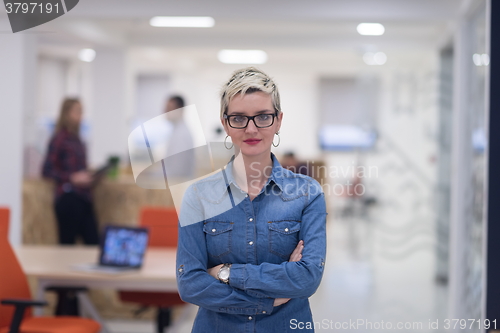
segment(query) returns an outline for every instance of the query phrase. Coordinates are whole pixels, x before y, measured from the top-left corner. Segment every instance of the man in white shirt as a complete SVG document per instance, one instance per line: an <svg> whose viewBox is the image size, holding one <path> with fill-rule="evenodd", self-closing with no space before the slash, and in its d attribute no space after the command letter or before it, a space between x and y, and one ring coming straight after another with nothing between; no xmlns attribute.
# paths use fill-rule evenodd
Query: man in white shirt
<svg viewBox="0 0 500 333"><path fill-rule="evenodd" d="M172 123L173 127L169 139L167 147L167 157L165 160L165 166L167 177L168 179L183 178L191 180L195 175L195 157L193 147L193 137L184 119L184 114L182 109L185 105L184 99L181 96L175 95L168 99L165 110L168 121ZM179 110L176 112L170 112L175 110Z"/></svg>

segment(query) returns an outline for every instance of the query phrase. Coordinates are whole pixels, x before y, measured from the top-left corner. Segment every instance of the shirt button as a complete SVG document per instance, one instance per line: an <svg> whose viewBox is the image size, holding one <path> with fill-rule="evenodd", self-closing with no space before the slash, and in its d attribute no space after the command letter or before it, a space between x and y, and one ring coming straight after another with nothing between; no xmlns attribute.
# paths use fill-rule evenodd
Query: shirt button
<svg viewBox="0 0 500 333"><path fill-rule="evenodd" d="M181 268L179 268L178 271L181 272L184 270Z"/></svg>
<svg viewBox="0 0 500 333"><path fill-rule="evenodd" d="M253 218L249 218L249 221L252 222L253 220Z"/></svg>
<svg viewBox="0 0 500 333"><path fill-rule="evenodd" d="M265 309L264 311L262 311L263 314L267 314L266 313Z"/></svg>
<svg viewBox="0 0 500 333"><path fill-rule="evenodd" d="M215 227L213 230L212 228L212 232L216 232L216 231Z"/></svg>
<svg viewBox="0 0 500 333"><path fill-rule="evenodd" d="M284 231L287 232L290 230L287 228L285 228Z"/></svg>
<svg viewBox="0 0 500 333"><path fill-rule="evenodd" d="M247 244L252 245L253 245L253 241L251 241Z"/></svg>
<svg viewBox="0 0 500 333"><path fill-rule="evenodd" d="M250 317L249 315L248 320L252 320L253 319L251 315Z"/></svg>

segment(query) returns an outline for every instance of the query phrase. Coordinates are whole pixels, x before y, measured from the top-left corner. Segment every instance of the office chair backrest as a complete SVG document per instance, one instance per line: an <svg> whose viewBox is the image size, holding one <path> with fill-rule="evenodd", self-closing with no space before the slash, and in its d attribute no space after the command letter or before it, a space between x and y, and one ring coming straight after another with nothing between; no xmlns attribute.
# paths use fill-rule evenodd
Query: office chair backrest
<svg viewBox="0 0 500 333"><path fill-rule="evenodd" d="M148 246L153 247L177 247L178 221L177 213L175 208L156 207L142 207L140 215L140 225L149 229L149 241Z"/></svg>
<svg viewBox="0 0 500 333"><path fill-rule="evenodd" d="M31 298L30 292L26 277L8 240L9 218L9 208L0 208L0 299L15 298L22 298L27 299ZM13 316L14 308L13 306L8 306L0 305L0 328L9 326ZM31 316L31 309L26 309L25 318Z"/></svg>
<svg viewBox="0 0 500 333"><path fill-rule="evenodd" d="M0 237L6 236L8 240L9 228L9 219L10 211L9 209L4 207L0 207Z"/></svg>

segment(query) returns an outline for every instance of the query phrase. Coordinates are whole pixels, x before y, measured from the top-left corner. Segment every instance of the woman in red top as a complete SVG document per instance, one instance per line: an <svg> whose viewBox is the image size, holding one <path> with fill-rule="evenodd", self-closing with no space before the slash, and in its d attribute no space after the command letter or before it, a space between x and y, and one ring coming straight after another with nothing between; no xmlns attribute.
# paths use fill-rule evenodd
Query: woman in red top
<svg viewBox="0 0 500 333"><path fill-rule="evenodd" d="M76 236L81 236L85 244L99 244L97 224L91 199L90 187L92 183L92 175L87 171L86 152L85 147L79 136L80 125L82 116L82 107L79 99L68 99L63 100L61 109L54 134L50 141L49 147L43 167L43 176L54 180L56 185L55 192L55 210L59 232L59 244L75 244Z"/></svg>

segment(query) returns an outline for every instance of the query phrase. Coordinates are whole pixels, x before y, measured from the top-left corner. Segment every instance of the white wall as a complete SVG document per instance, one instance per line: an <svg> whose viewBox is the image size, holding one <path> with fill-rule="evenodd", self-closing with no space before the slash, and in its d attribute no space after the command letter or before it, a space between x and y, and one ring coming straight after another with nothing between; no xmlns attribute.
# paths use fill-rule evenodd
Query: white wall
<svg viewBox="0 0 500 333"><path fill-rule="evenodd" d="M284 117L281 132L281 143L279 147L272 150L277 153L293 150L302 158L319 158L322 154L318 145L317 132L320 125L319 102L319 82L321 77L358 77L364 74L377 76L382 80L391 80L399 76L404 78L395 84L410 85L406 92L413 87L404 80L405 75L426 75L434 70L436 52L432 50L386 50L388 61L384 66L369 66L363 63L361 53L344 51L268 49L269 60L267 64L257 66L265 71L275 79L280 90ZM127 156L126 138L137 118L136 85L140 75L169 77L169 92L182 94L186 99L187 104L195 104L199 112L207 140L222 140L215 133L215 129L220 126L219 114L220 110L219 91L222 85L230 76L233 71L246 65L228 65L220 63L216 58L217 50L203 49L158 49L155 53L149 49L133 48L120 50L124 59L119 65L115 63L111 73L111 67L101 65L95 73L103 72L102 77L108 77L121 86L122 93L116 95L109 107L121 105L121 113L113 111L113 120L118 122L106 131L102 130L93 131L91 140L97 142L108 142L106 152L98 152L103 146L95 143L90 146L90 166L98 166L110 153ZM81 76L81 92L94 89L84 97L92 102L87 102L85 112L93 128L101 127L104 122L111 123L103 109L97 110L93 100L97 91L115 90L114 84L101 84L101 79L96 79L85 73L85 65L94 69L102 54L98 49L95 63L87 64L77 61L76 66L82 69L72 71ZM396 124L405 123L404 111L398 118L395 125L392 116L382 117L378 122L390 129L390 135L407 137L411 142L416 128L411 126L412 118L407 119L408 131ZM403 106L426 101L404 100L404 91L396 91L392 82L381 82L380 103L384 106L384 100L394 104L394 98ZM412 154L419 154L418 160L423 160L423 156L429 150L416 147ZM72 79L72 75L66 75L67 87ZM98 90L93 86L94 82L99 85ZM394 97L394 91L399 95Z"/></svg>
<svg viewBox="0 0 500 333"><path fill-rule="evenodd" d="M128 90L127 79L128 75L127 68L127 53L125 49L103 48L96 49L97 53L96 58L92 64L92 96L93 100L91 106L91 135L88 146L89 150L89 166L98 166L104 164L110 155L118 155L125 156L127 149L127 139L128 135L127 126L127 118L129 115L129 109L131 106L126 96L132 93Z"/></svg>
<svg viewBox="0 0 500 333"><path fill-rule="evenodd" d="M69 84L67 76L68 70L68 61L63 59L51 58L42 56L38 59L37 102L38 107L37 112L38 116L42 116L49 117L53 119L57 119L58 114L62 101L66 95L67 88Z"/></svg>
<svg viewBox="0 0 500 333"><path fill-rule="evenodd" d="M0 124L0 155L2 159L0 177L0 206L7 206L11 211L9 239L14 246L20 244L22 227L21 222L22 205L21 200L22 196L23 144L25 138L23 134L28 132L32 127L33 102L35 94L35 88L33 82L36 69L36 37L32 35L3 33L0 37L0 82L0 99L1 103L0 110L2 117ZM7 21L0 20L0 30L9 31L10 27Z"/></svg>
<svg viewBox="0 0 500 333"><path fill-rule="evenodd" d="M317 139L317 131L320 124L319 115L319 81L321 77L357 77L365 73L372 74L381 77L392 77L395 72L411 72L417 76L431 73L435 68L436 53L432 50L387 51L389 59L386 65L373 67L364 64L361 55L354 52L311 50L278 50L268 50L269 60L267 64L258 66L274 78L280 90L284 115L281 133L281 145L273 150L279 153L293 149L301 158L318 158L321 154ZM206 131L205 136L210 140L215 138L214 129L220 124L219 117L220 106L219 97L219 89L230 76L233 71L246 65L226 65L216 61L216 50L167 50L164 56L156 59L147 57L146 52L137 49L132 52L133 68L134 73L168 73L171 78L171 90L185 95L188 104L196 104ZM383 97L381 102L391 99L392 83L382 84L384 90L380 92ZM397 136L394 132L399 127L393 126L390 114L387 120L392 133ZM405 129L400 133L411 137ZM398 121L405 121L402 114Z"/></svg>
<svg viewBox="0 0 500 333"><path fill-rule="evenodd" d="M170 80L168 76L164 75L139 75L136 79L136 99L135 116L142 121L146 121L159 115L165 111L166 103L168 98L171 93L170 88Z"/></svg>

